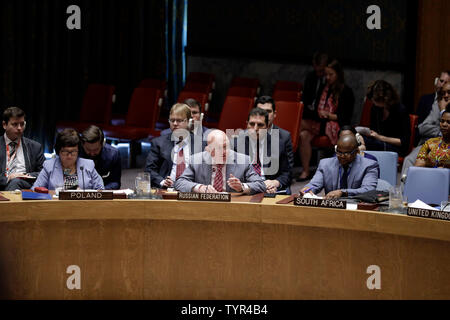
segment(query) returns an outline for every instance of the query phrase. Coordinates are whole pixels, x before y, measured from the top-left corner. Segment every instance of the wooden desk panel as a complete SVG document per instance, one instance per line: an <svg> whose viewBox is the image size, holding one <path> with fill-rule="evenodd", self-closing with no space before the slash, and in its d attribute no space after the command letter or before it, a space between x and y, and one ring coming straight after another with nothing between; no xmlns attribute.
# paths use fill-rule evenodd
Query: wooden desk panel
<svg viewBox="0 0 450 320"><path fill-rule="evenodd" d="M346 211L269 204L265 198L262 204L124 200L102 201L12 201L0 203L0 298L15 299L450 299L450 222L367 211ZM66 267L77 264L81 269L81 290L68 290ZM381 290L369 290L365 283L370 275L365 272L369 265L378 265L381 269Z"/></svg>

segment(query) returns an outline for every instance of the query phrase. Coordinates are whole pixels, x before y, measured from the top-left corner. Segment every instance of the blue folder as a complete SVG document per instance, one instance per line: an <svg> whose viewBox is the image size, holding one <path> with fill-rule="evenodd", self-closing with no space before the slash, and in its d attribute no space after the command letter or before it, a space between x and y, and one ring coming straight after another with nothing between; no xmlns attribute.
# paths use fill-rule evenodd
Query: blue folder
<svg viewBox="0 0 450 320"><path fill-rule="evenodd" d="M22 199L25 200L52 200L52 196L49 194L38 193L34 192L22 191Z"/></svg>

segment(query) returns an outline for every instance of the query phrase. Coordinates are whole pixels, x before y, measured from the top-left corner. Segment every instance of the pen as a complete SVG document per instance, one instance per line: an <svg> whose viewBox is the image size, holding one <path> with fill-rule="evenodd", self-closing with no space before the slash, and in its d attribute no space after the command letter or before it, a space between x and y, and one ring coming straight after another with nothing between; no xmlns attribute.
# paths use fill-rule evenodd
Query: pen
<svg viewBox="0 0 450 320"><path fill-rule="evenodd" d="M306 189L308 190L303 191L303 193L306 193L312 190L312 186L311 188Z"/></svg>

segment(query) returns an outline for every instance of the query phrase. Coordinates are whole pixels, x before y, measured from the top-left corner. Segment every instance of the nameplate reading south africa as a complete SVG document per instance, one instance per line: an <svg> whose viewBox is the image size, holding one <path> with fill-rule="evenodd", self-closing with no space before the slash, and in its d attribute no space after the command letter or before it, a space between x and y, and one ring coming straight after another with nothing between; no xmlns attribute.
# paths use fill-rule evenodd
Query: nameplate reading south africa
<svg viewBox="0 0 450 320"><path fill-rule="evenodd" d="M294 203L295 206L319 207L327 208L340 209L346 209L346 201L331 199L316 199L312 198L296 197Z"/></svg>
<svg viewBox="0 0 450 320"><path fill-rule="evenodd" d="M113 192L109 191L81 191L75 190L73 191L60 191L59 194L59 200L112 200L113 198Z"/></svg>
<svg viewBox="0 0 450 320"><path fill-rule="evenodd" d="M193 193L189 192L187 193L179 192L176 200L200 201L207 201L226 202L230 202L231 200L231 195L228 193Z"/></svg>

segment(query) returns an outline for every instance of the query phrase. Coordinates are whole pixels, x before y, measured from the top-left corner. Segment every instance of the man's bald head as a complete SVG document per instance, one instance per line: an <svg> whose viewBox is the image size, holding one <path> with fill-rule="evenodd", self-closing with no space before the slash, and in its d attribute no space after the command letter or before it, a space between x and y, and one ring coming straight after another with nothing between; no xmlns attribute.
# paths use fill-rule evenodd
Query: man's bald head
<svg viewBox="0 0 450 320"><path fill-rule="evenodd" d="M340 137L337 143L338 147L350 146L351 147L356 148L358 147L358 143L356 139L355 135L344 135Z"/></svg>
<svg viewBox="0 0 450 320"><path fill-rule="evenodd" d="M222 164L226 163L227 153L230 146L229 140L227 136L223 131L219 130L212 130L207 137L207 146L205 150L210 153L214 163L218 164Z"/></svg>

